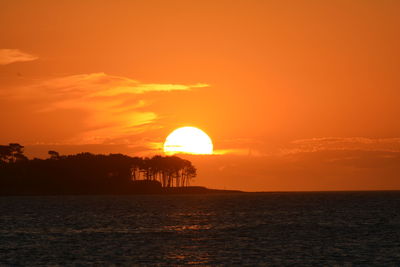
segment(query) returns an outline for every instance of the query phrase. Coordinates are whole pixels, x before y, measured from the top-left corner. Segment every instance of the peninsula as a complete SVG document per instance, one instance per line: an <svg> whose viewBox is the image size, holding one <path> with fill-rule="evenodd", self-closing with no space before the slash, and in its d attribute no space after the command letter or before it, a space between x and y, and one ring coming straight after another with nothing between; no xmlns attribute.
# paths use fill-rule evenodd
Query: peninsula
<svg viewBox="0 0 400 267"><path fill-rule="evenodd" d="M86 152L73 155L61 155L55 151L48 151L49 159L28 159L24 154L22 145L15 143L0 146L0 195L87 195L110 194L122 195L137 194L182 194L227 193L236 193L241 191L209 189L199 186L190 186L190 181L197 175L197 171L190 161L174 156L162 156L158 155L151 158L132 157L121 154L98 155Z"/></svg>

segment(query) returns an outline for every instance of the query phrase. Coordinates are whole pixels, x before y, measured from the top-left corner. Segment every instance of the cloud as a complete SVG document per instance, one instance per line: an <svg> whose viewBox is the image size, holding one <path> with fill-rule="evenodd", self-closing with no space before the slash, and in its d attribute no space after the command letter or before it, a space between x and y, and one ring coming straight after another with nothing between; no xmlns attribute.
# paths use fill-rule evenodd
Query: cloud
<svg viewBox="0 0 400 267"><path fill-rule="evenodd" d="M284 154L289 154L307 152L330 151L336 150L341 151L341 150L362 151L377 151L396 152L400 152L400 138L377 138L355 137L347 137L343 138L331 137L326 137L322 138L317 138L296 140L292 142L291 146L280 151Z"/></svg>
<svg viewBox="0 0 400 267"><path fill-rule="evenodd" d="M67 96L72 96L79 95L86 98L103 97L109 97L127 94L141 94L149 92L155 92L186 91L195 88L207 87L207 84L184 85L180 84L161 84L153 83L147 84L125 77L108 75L104 73L92 73L90 74L81 74L55 78L42 82L39 86L47 88L48 92L51 91L60 95Z"/></svg>
<svg viewBox="0 0 400 267"><path fill-rule="evenodd" d="M0 49L0 65L5 65L17 62L23 62L32 61L38 59L38 57L21 51L17 49Z"/></svg>
<svg viewBox="0 0 400 267"><path fill-rule="evenodd" d="M230 155L237 155L258 156L262 156L266 152L259 148L264 145L265 142L258 139L250 138L232 138L228 139L221 139L216 141L218 145L214 149L214 154L221 155L229 154Z"/></svg>
<svg viewBox="0 0 400 267"><path fill-rule="evenodd" d="M287 154L283 156L273 155L255 157L240 155L206 155L202 156L192 155L182 155L187 159L191 160L198 170L198 176L195 181L194 185L204 185L213 188L239 189L253 191L297 191L302 190L309 191L332 190L400 190L400 180L398 179L400 171L400 152L370 151L332 151L317 151L310 153Z"/></svg>
<svg viewBox="0 0 400 267"><path fill-rule="evenodd" d="M81 122L82 127L75 130L76 134L69 139L64 141L73 144L90 144L121 143L128 144L132 142L133 137L158 127L157 122L159 118L159 110L155 110L151 105L153 93L167 93L183 91L189 91L195 88L200 88L208 86L207 84L195 84L191 85L181 84L143 83L126 77L109 75L104 73L91 73L87 74L72 75L47 79L22 87L7 91L7 98L22 103L37 104L32 108L33 116L46 118L51 114L63 113L65 117L74 110L74 119ZM62 121L54 123L62 126ZM83 116L76 117L77 112ZM52 116L57 118L57 114Z"/></svg>

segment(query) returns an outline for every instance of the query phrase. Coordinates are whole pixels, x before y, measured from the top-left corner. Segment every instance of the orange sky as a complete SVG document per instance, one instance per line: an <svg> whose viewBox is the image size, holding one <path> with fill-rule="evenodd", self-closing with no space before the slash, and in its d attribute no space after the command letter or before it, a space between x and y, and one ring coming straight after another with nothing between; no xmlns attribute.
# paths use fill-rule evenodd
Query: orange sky
<svg viewBox="0 0 400 267"><path fill-rule="evenodd" d="M6 0L0 3L0 144L18 142L26 146L27 155L44 157L49 148L65 153L89 152L152 155L172 130L180 126L191 125L201 128L212 137L215 149L231 151L227 154L216 156L190 156L200 171L195 183L211 187L253 190L319 190L400 189L400 76L397 72L400 68L400 2L396 0L312 1L254 1L250 0L226 1L165 1L32 1Z"/></svg>

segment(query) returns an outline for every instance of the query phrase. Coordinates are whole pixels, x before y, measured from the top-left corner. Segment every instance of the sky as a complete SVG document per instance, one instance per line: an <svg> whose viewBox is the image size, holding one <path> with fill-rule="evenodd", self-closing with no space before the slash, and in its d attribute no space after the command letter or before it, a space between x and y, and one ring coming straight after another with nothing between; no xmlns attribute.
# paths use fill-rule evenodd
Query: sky
<svg viewBox="0 0 400 267"><path fill-rule="evenodd" d="M208 187L257 191L336 190L381 190L400 189L400 76L397 72L400 68L400 2L396 0L275 1L249 0L219 0L73 1L42 1L2 0L0 6L0 145L15 142L24 145L27 156L44 158L50 149L65 154L86 151L96 153L121 153L132 155L149 156L162 153L162 144L169 133L180 126L197 126L212 138L217 155L203 156L187 155L199 171L194 184Z"/></svg>

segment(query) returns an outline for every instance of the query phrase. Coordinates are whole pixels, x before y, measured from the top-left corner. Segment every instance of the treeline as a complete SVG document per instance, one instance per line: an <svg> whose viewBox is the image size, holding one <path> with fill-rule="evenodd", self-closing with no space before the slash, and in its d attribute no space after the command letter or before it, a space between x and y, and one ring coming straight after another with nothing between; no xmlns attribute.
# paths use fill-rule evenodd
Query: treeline
<svg viewBox="0 0 400 267"><path fill-rule="evenodd" d="M81 153L74 155L61 155L55 151L49 151L49 159L28 159L23 152L24 147L16 143L5 146L0 146L0 194L87 194L114 193L137 193L141 190L152 190L159 187L181 187L188 186L190 182L196 175L196 169L190 161L174 156L155 156L151 158L132 157L120 154L98 155L87 153Z"/></svg>

